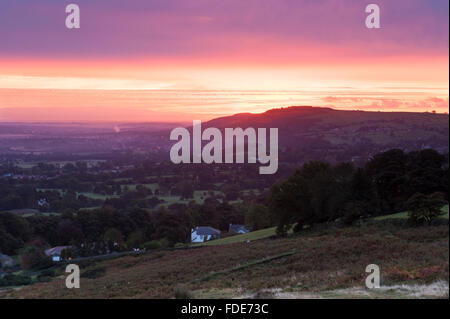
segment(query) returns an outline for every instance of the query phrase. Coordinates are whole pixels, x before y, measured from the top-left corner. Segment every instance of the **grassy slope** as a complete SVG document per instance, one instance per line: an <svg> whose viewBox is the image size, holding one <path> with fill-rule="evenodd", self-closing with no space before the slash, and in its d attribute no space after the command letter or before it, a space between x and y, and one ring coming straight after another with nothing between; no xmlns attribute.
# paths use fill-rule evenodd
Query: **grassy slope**
<svg viewBox="0 0 450 319"><path fill-rule="evenodd" d="M364 287L365 267L369 264L375 263L381 266L383 284L403 283L412 281L416 282L429 283L439 279L448 282L448 264L449 256L448 225L413 228L402 228L387 224L381 225L376 224L368 226L310 231L286 238L269 238L226 245L207 246L194 249L167 251L154 251L141 256L130 256L94 263L80 265L82 271L100 269L98 278L89 279L82 276L81 289L71 290L64 287L64 272L50 283L41 283L15 290L0 291L0 297L51 298L173 298L174 288L179 284L184 284L199 297L231 297L260 292L264 289L281 288L288 293L320 293L334 289L354 287Z"/></svg>
<svg viewBox="0 0 450 319"><path fill-rule="evenodd" d="M249 241L258 240L270 237L276 235L276 227L272 227L270 228L264 229L247 233L248 234L243 234L224 238L210 241L205 243L194 244L193 246L206 246L225 245L235 243L245 242Z"/></svg>
<svg viewBox="0 0 450 319"><path fill-rule="evenodd" d="M399 213L376 217L375 220L398 219L404 219L408 218L408 212L401 212ZM445 214L441 216L444 218L449 219L449 205L447 205L443 207L442 210L444 213Z"/></svg>
<svg viewBox="0 0 450 319"><path fill-rule="evenodd" d="M247 233L247 234L238 235L230 237L214 240L204 243L192 245L195 246L208 246L223 245L235 243L244 242L262 239L268 238L276 235L276 227L272 227L270 228L264 229ZM398 218L408 218L408 212L402 212L400 213L394 214L376 217L375 220L382 220ZM447 204L442 210L445 214L441 217L449 219L449 206Z"/></svg>

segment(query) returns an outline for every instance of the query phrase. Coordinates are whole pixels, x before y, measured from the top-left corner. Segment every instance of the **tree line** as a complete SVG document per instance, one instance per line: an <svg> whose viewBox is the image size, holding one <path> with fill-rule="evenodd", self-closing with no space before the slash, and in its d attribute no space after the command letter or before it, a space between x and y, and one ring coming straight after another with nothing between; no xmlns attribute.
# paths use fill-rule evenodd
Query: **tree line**
<svg viewBox="0 0 450 319"><path fill-rule="evenodd" d="M420 215L426 214L430 216L435 215L448 200L448 155L443 155L431 149L406 153L398 149L393 149L376 155L368 161L364 167L355 167L349 163L344 163L333 166L323 162L310 162L304 165L286 180L272 187L268 205L269 218L277 225L279 234L286 234L287 230L294 226L294 231L299 231L314 224L339 220L348 225L361 218L406 211L416 211L416 221L428 219Z"/></svg>

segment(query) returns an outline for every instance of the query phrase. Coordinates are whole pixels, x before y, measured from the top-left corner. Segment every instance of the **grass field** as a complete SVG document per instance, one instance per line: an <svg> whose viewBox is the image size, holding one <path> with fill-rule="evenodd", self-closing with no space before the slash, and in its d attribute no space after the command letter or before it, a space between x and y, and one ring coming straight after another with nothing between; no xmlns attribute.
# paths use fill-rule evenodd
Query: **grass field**
<svg viewBox="0 0 450 319"><path fill-rule="evenodd" d="M27 217L35 215L42 215L47 216L58 215L58 213L52 212L40 212L39 210L33 209L16 209L12 210L7 211L9 212L17 215L21 215L23 217Z"/></svg>
<svg viewBox="0 0 450 319"><path fill-rule="evenodd" d="M276 235L276 227L272 227L270 228L264 229L247 233L248 234L237 235L220 239L213 240L208 242L195 244L192 246L208 246L223 245L235 243L244 242L262 239L268 238ZM408 218L408 212L402 212L400 213L394 214L376 217L375 220L383 220L401 218L399 219L404 219ZM445 214L441 217L449 219L449 206L447 205L441 209Z"/></svg>
<svg viewBox="0 0 450 319"><path fill-rule="evenodd" d="M17 164L18 167L25 169L29 169L38 165L41 162L31 162L19 161ZM58 167L62 167L67 164L70 164L75 165L77 161L46 161L45 163L47 164L54 165ZM106 162L105 160L81 160L78 162L85 162L89 168L98 165L99 163Z"/></svg>
<svg viewBox="0 0 450 319"><path fill-rule="evenodd" d="M396 219L407 219L408 217L408 212L401 212L395 214L380 216L375 218L375 220L379 220ZM445 214L440 217L444 218L449 219L449 205L447 205L443 207L442 210L444 213Z"/></svg>
<svg viewBox="0 0 450 319"><path fill-rule="evenodd" d="M262 297L291 298L317 297L324 298L413 298L420 295L408 295L404 289L397 293L388 288L381 290L372 296L367 293L364 284L366 276L365 269L367 265L374 263L380 266L382 274L382 287L416 287L424 287L429 290L435 285L448 285L449 267L449 225L418 227L401 227L385 223L358 227L338 228L310 231L284 238L267 238L253 241L178 250L154 251L138 256L129 256L97 262L81 263L81 288L69 290L65 286L65 274L62 268L51 282L36 284L18 289L0 289L0 298L173 298L175 288L182 283L195 297L210 298L236 297L241 298ZM87 272L96 275L87 277Z"/></svg>
<svg viewBox="0 0 450 319"><path fill-rule="evenodd" d="M160 188L158 183L152 183L150 184L141 184L139 185L143 185L142 186L152 190L153 193L158 189ZM129 191L136 191L136 186L140 184L122 184L124 185L121 185L123 192L127 187Z"/></svg>
<svg viewBox="0 0 450 319"><path fill-rule="evenodd" d="M183 204L187 204L192 201L194 201L198 204L203 204L205 200L206 199L210 197L208 193L208 191L202 190L196 190L198 191L194 191L193 198L181 199L181 196L174 195L170 195L156 196L160 199L164 200L166 202L162 204L159 206L164 206L166 207L176 203ZM215 196L219 195L223 195L223 193L219 191L213 191ZM230 204L232 204L231 201Z"/></svg>
<svg viewBox="0 0 450 319"><path fill-rule="evenodd" d="M77 195L83 195L87 197L92 199L96 199L105 200L111 198L117 198L120 196L116 195L105 195L96 193L88 192L78 192Z"/></svg>
<svg viewBox="0 0 450 319"><path fill-rule="evenodd" d="M229 237L213 240L203 243L194 244L193 246L207 246L224 245L236 243L240 243L250 241L263 239L271 237L276 235L276 227L269 228L256 231L250 232L246 234L237 235Z"/></svg>
<svg viewBox="0 0 450 319"><path fill-rule="evenodd" d="M120 196L116 195L106 195L90 192L77 192L77 195L83 195L92 199L96 199L105 200L109 198L117 198ZM60 193L62 196L64 193L65 192L61 189L56 189L42 188L38 188L35 190L44 192L47 191L56 191Z"/></svg>

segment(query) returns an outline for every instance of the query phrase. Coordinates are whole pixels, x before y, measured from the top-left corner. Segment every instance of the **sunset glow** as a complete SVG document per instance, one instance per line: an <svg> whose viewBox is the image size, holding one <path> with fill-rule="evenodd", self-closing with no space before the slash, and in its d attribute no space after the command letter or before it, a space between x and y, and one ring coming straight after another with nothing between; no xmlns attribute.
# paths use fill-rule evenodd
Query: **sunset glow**
<svg viewBox="0 0 450 319"><path fill-rule="evenodd" d="M355 109L377 111L426 111L449 112L448 1L379 1L382 11L382 29L370 30L364 27L364 1L352 1L353 5L342 6L343 1L192 1L128 1L126 9L120 1L109 1L107 7L96 1L80 1L82 25L80 30L67 30L64 26L64 5L48 1L34 2L5 0L0 5L0 121L189 121L194 118L204 120L227 114L264 111L271 108L295 105L329 106L339 109Z"/></svg>

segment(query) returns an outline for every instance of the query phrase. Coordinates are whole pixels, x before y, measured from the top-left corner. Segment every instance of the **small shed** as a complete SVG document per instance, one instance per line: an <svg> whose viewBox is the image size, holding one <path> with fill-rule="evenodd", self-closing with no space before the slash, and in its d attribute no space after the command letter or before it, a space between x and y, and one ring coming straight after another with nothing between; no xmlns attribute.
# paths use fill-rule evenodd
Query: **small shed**
<svg viewBox="0 0 450 319"><path fill-rule="evenodd" d="M244 234L249 232L249 228L248 230L244 225L233 224L230 224L229 227L229 233Z"/></svg>

